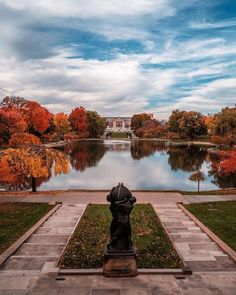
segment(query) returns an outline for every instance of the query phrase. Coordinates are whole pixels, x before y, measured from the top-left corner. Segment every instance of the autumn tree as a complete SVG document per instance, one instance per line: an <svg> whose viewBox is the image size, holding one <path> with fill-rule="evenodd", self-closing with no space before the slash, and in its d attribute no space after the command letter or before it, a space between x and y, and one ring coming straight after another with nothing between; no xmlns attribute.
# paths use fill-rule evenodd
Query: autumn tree
<svg viewBox="0 0 236 295"><path fill-rule="evenodd" d="M223 151L216 151L215 154L216 155L218 156L219 160L213 160L212 166L213 172L220 176L229 175L235 175L236 177L236 149L231 149L233 150Z"/></svg>
<svg viewBox="0 0 236 295"><path fill-rule="evenodd" d="M204 181L205 179L204 173L199 170L195 172L189 177L189 180L193 181L197 181L198 182L198 186L197 190L199 193L200 187L200 182Z"/></svg>
<svg viewBox="0 0 236 295"><path fill-rule="evenodd" d="M213 120L213 125L212 123L213 130L213 134L218 135L224 136L231 135L236 133L236 109L235 107L233 108L226 108L222 109L222 111L214 115Z"/></svg>
<svg viewBox="0 0 236 295"><path fill-rule="evenodd" d="M186 135L191 141L195 136L206 134L206 127L205 125L203 116L198 112L192 111L188 112L184 112L181 118L178 120L180 131L181 134Z"/></svg>
<svg viewBox="0 0 236 295"><path fill-rule="evenodd" d="M88 124L86 112L84 108L82 107L78 107L74 109L73 109L69 116L69 121L72 128L72 130L76 131L79 135L81 137L87 137L88 133Z"/></svg>
<svg viewBox="0 0 236 295"><path fill-rule="evenodd" d="M207 129L207 133L210 135L212 134L214 126L214 121L213 116L209 115L208 116L204 116L204 122Z"/></svg>
<svg viewBox="0 0 236 295"><path fill-rule="evenodd" d="M65 134L69 132L71 128L70 129L70 124L68 115L62 112L63 113L58 113L54 115L53 120L54 125L55 127L55 131L60 137Z"/></svg>
<svg viewBox="0 0 236 295"><path fill-rule="evenodd" d="M135 131L136 130L139 128L143 127L145 123L146 122L151 120L151 116L150 114L142 113L141 114L137 114L133 115L133 117L131 119L131 129Z"/></svg>
<svg viewBox="0 0 236 295"><path fill-rule="evenodd" d="M51 113L44 107L43 107L38 103L36 101L28 100L25 99L20 97L8 97L4 98L0 105L1 108L5 110L9 110L16 109L21 114L22 118L27 124L27 126L28 132L33 133L37 135L41 135L49 128L51 123L52 117Z"/></svg>
<svg viewBox="0 0 236 295"><path fill-rule="evenodd" d="M3 142L7 143L9 139L14 133L19 132L24 132L27 128L27 124L19 110L15 108L6 109L1 108L0 111L0 137L2 138Z"/></svg>
<svg viewBox="0 0 236 295"><path fill-rule="evenodd" d="M54 149L46 148L42 146L29 146L27 147L14 149L10 148L0 152L0 182L11 182L15 180L19 176L25 175L32 178L32 191L36 191L36 178L47 177L50 175L51 170L53 170L55 175L63 173L68 173L69 169L69 163L66 155L63 153Z"/></svg>
<svg viewBox="0 0 236 295"><path fill-rule="evenodd" d="M13 134L9 142L9 147L22 147L28 145L39 145L41 144L40 139L36 136L32 134L24 133L17 133Z"/></svg>
<svg viewBox="0 0 236 295"><path fill-rule="evenodd" d="M184 111L180 111L177 109L178 110L174 110L169 118L168 123L168 129L170 132L179 133L181 132L179 124L179 120L183 117Z"/></svg>
<svg viewBox="0 0 236 295"><path fill-rule="evenodd" d="M89 136L95 138L103 134L107 126L107 122L105 118L103 118L95 111L87 111L86 114L87 114L88 128Z"/></svg>

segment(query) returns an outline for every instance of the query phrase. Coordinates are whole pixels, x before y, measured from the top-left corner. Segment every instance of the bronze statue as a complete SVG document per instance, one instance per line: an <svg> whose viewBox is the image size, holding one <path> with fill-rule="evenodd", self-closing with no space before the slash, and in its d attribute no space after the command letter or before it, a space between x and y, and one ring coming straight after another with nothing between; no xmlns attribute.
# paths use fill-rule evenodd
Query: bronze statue
<svg viewBox="0 0 236 295"><path fill-rule="evenodd" d="M107 197L107 199L111 204L109 208L113 217L110 228L110 232L111 238L110 242L107 246L107 253L126 252L132 252L133 250L132 246L131 233L130 217L129 216L134 206L133 205L136 201L136 199L128 189L121 182L115 187L113 187L111 191Z"/></svg>

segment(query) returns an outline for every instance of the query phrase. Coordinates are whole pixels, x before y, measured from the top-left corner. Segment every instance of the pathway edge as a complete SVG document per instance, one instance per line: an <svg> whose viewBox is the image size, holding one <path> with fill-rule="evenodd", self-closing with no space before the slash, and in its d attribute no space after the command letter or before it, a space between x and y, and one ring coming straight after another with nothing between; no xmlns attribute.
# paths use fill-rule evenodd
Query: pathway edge
<svg viewBox="0 0 236 295"><path fill-rule="evenodd" d="M226 254L231 257L231 258L236 264L236 252L230 247L214 233L206 226L196 217L187 209L182 205L184 203L177 203L177 205L187 216L205 232L211 240L213 240Z"/></svg>
<svg viewBox="0 0 236 295"><path fill-rule="evenodd" d="M62 204L56 204L53 208L36 223L25 233L8 248L0 255L0 268L6 260L13 254L14 254L21 245L38 229L48 218L60 208Z"/></svg>

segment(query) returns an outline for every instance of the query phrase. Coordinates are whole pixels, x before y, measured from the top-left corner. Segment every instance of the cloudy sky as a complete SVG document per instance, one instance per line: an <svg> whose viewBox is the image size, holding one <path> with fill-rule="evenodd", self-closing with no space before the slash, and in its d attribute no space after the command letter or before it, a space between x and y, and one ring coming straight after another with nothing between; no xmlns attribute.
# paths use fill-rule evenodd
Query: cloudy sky
<svg viewBox="0 0 236 295"><path fill-rule="evenodd" d="M91 110L96 110L103 115L129 115L139 112L151 112L160 118L167 118L173 109L196 110L205 113L218 112L222 107L235 105L236 101L236 0L180 0L33 0L0 0L0 98L10 95L36 99L54 113L61 111L70 112L74 106L83 106Z"/></svg>

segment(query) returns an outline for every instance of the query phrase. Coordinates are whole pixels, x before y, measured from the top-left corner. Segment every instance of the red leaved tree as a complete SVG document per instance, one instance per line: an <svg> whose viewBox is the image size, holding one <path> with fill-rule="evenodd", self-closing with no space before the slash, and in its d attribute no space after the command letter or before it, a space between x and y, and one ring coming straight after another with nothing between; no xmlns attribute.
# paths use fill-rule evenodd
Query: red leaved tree
<svg viewBox="0 0 236 295"><path fill-rule="evenodd" d="M88 128L87 115L85 109L82 107L77 108L73 109L69 116L69 121L72 128L72 129L78 133L80 137L87 137L88 135Z"/></svg>

